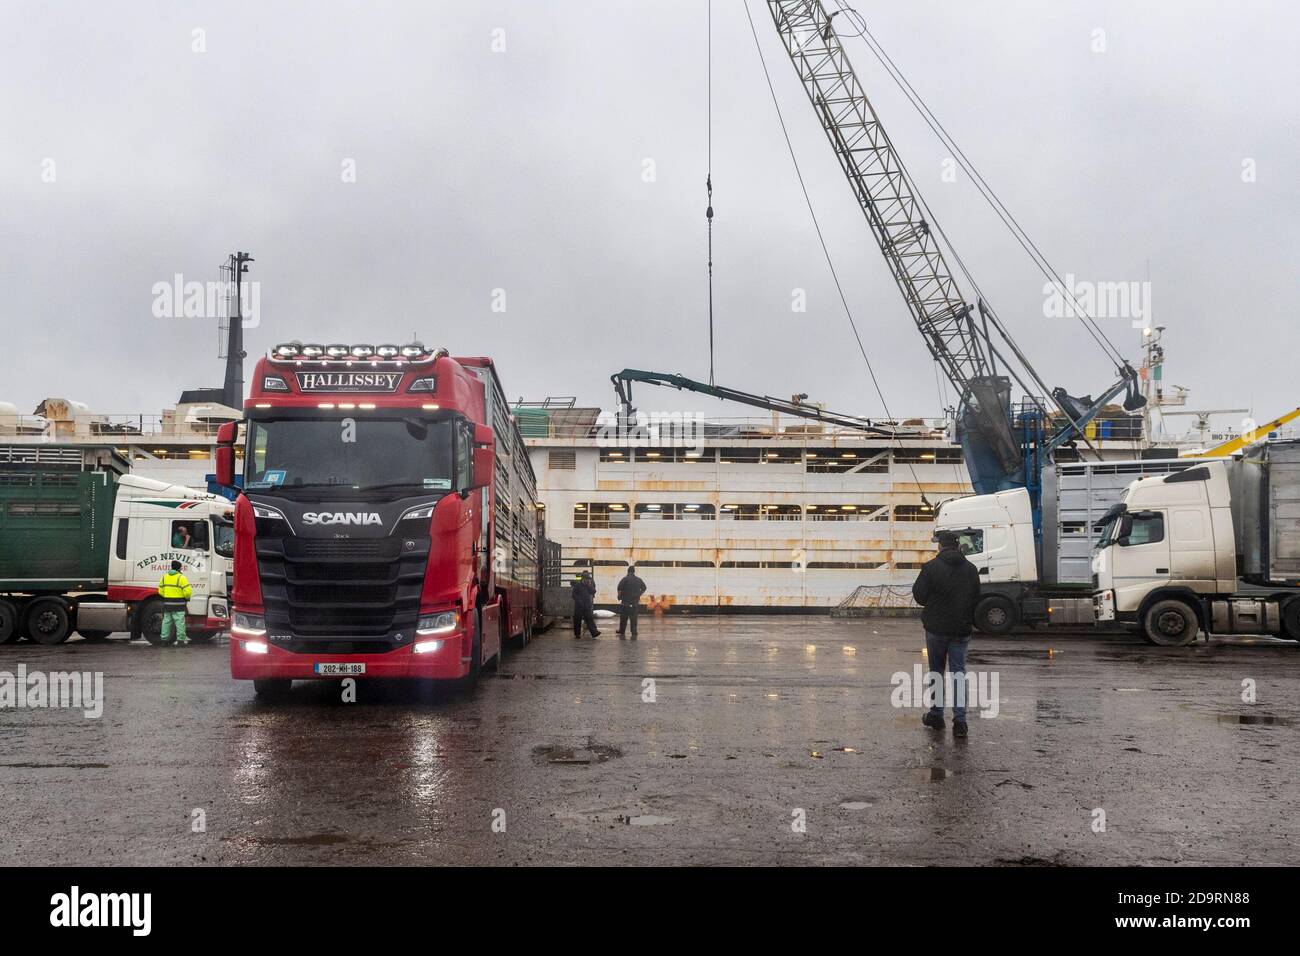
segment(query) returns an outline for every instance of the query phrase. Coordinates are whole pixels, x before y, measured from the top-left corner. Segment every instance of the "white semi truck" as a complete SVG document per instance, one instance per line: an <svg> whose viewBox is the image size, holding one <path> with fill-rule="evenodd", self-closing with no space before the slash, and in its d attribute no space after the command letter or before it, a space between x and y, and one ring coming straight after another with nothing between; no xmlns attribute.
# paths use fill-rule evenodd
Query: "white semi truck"
<svg viewBox="0 0 1300 956"><path fill-rule="evenodd" d="M1225 460L1203 459L1177 474L1134 481L1108 515L1093 563L1095 615L1099 622L1114 621L1139 629L1148 640L1164 646L1193 643L1200 631L1210 634L1264 634L1300 640L1300 440L1266 442Z"/></svg>
<svg viewBox="0 0 1300 956"><path fill-rule="evenodd" d="M229 627L229 583L233 545L232 502L219 496L125 473L130 463L110 449L97 446L42 446L0 445L0 646L26 638L42 644L59 644L75 632L94 641L122 631L157 644L163 608L156 590L160 579L175 560L180 562L194 592L187 606L187 627L193 641L204 642Z"/></svg>
<svg viewBox="0 0 1300 956"><path fill-rule="evenodd" d="M1029 492L1024 488L954 499L941 503L935 529L958 533L964 551L980 572L981 597L975 613L975 628L986 633L1005 633L1020 625L1094 626L1091 553L1098 541L1101 522L1135 478L1177 474L1195 464L1194 459L1154 458L1139 460L1057 463L1043 470L1041 536L1034 531Z"/></svg>

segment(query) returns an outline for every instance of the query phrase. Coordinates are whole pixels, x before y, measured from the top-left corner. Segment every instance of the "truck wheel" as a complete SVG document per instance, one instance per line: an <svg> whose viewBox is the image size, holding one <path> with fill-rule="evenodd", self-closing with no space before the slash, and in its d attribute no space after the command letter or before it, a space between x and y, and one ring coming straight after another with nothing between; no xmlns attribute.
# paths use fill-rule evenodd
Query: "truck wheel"
<svg viewBox="0 0 1300 956"><path fill-rule="evenodd" d="M994 594L983 599L977 604L974 614L974 624L979 631L989 634L1006 634L1019 623L1019 614L1015 603L1004 595Z"/></svg>
<svg viewBox="0 0 1300 956"><path fill-rule="evenodd" d="M281 699L288 695L292 685L292 679L277 679L265 678L253 680L255 695L262 700L274 700Z"/></svg>
<svg viewBox="0 0 1300 956"><path fill-rule="evenodd" d="M1283 636L1296 641L1300 641L1300 597L1290 599L1283 607L1281 614Z"/></svg>
<svg viewBox="0 0 1300 956"><path fill-rule="evenodd" d="M16 642L20 635L18 606L11 601L4 599L0 599L0 644L8 644Z"/></svg>
<svg viewBox="0 0 1300 956"><path fill-rule="evenodd" d="M137 608L133 617L131 635L133 640L146 639L151 645L158 646L161 642L161 630L163 614L163 605L160 600L154 599L145 602Z"/></svg>
<svg viewBox="0 0 1300 956"><path fill-rule="evenodd" d="M42 597L31 601L26 610L24 628L27 636L36 642L45 645L53 645L65 642L72 632L72 622L68 604L62 598L52 597Z"/></svg>
<svg viewBox="0 0 1300 956"><path fill-rule="evenodd" d="M1142 618L1142 629L1144 636L1153 643L1163 646L1184 646L1194 642L1199 631L1199 622L1194 609L1183 600L1175 599L1165 599L1154 602Z"/></svg>

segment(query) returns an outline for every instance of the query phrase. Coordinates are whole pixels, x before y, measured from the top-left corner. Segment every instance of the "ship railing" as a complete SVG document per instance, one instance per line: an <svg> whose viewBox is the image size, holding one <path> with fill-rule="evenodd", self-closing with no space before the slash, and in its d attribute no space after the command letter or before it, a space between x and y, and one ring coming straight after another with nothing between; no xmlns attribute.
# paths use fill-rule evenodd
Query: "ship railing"
<svg viewBox="0 0 1300 956"><path fill-rule="evenodd" d="M645 411L639 428L621 428L612 416L576 422L532 417L519 423L524 439L561 439L592 440L612 447L678 445L691 439L700 439L712 442L755 439L806 442L864 440L876 443L890 440L889 436L876 434L849 427L813 422L786 416L724 418L713 416L703 417L688 411ZM905 441L947 442L945 419L871 420L874 426L896 429L899 438Z"/></svg>

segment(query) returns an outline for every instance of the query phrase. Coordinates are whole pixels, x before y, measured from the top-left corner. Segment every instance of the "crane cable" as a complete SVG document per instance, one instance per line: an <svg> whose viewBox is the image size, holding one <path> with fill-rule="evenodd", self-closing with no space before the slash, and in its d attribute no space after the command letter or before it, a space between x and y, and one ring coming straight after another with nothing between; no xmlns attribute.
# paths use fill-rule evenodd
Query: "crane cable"
<svg viewBox="0 0 1300 956"><path fill-rule="evenodd" d="M745 0L744 7L758 55L791 161L824 257L831 273L834 284L876 393L887 419L894 424L893 437L899 450L903 449L897 430L896 420L890 411L857 327L845 293L831 256L801 171L775 91L749 7L749 0ZM917 491L924 506L933 511L934 506L925 493L912 462L908 460L907 464Z"/></svg>
<svg viewBox="0 0 1300 956"><path fill-rule="evenodd" d="M713 290L713 241L712 230L714 214L712 200L713 189L711 179L712 155L712 0L709 0L707 8L707 52L706 56L707 90L707 164L706 181L707 203L706 213L708 244L707 260L708 280L709 356L709 384L714 387L714 313Z"/></svg>
<svg viewBox="0 0 1300 956"><path fill-rule="evenodd" d="M851 14L861 26L854 37L861 38L940 141L956 153L958 162L971 178L977 189L1045 277L1068 297L1085 329L1122 375L1128 364L1093 318L1082 307L1056 271L983 178L893 61L870 33L861 15L843 0L835 0L841 12ZM1075 420L1069 409L1048 387L1034 367L1021 352L1006 326L993 308L921 193L902 158L894 153L903 177L935 230L982 302L994 326L1030 377L1054 403L1072 424ZM1101 461L1101 455L1083 430L1074 425L1081 439ZM1046 415L1046 410L1037 398L1029 393L1028 398Z"/></svg>
<svg viewBox="0 0 1300 956"><path fill-rule="evenodd" d="M862 40L942 144L953 151L955 160L968 175L979 192L1043 275L1066 296L1090 335L1117 368L1123 369L1128 363L1096 321L1082 306L1056 270L957 143L862 20L861 32L853 35ZM841 12L853 10L844 0L836 0Z"/></svg>

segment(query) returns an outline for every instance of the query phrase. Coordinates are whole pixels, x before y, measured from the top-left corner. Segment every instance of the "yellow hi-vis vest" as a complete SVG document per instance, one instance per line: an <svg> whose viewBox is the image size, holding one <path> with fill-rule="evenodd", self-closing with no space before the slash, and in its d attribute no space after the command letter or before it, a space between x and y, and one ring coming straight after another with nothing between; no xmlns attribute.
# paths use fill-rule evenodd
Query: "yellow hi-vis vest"
<svg viewBox="0 0 1300 956"><path fill-rule="evenodd" d="M192 593L192 587L182 573L168 570L164 575L158 588L158 592L165 600L178 602L188 600Z"/></svg>

